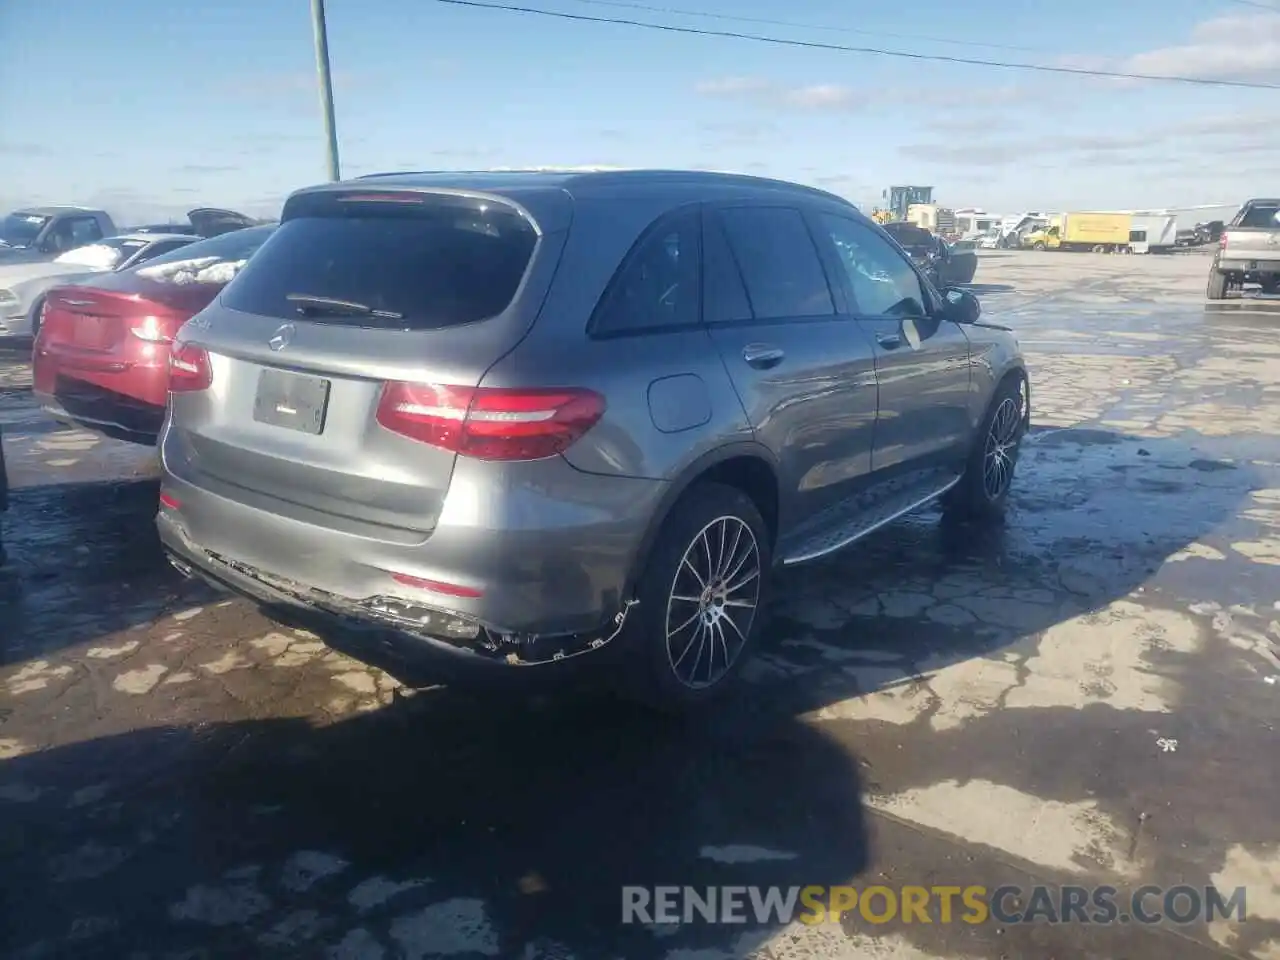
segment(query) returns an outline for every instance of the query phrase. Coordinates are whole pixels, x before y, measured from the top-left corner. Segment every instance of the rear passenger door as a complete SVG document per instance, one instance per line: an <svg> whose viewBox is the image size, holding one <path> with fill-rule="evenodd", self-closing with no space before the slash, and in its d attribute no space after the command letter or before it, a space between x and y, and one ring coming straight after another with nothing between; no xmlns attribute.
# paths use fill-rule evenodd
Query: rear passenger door
<svg viewBox="0 0 1280 960"><path fill-rule="evenodd" d="M704 213L704 319L729 372L757 439L773 451L779 462L784 527L802 524L823 509L849 497L869 475L876 402L873 349L865 332L847 316L843 291L828 276L804 216L798 207L751 204L710 206Z"/></svg>
<svg viewBox="0 0 1280 960"><path fill-rule="evenodd" d="M857 321L874 342L879 399L872 464L879 480L887 474L920 473L921 483L929 484L928 472L949 480L961 463L969 437L969 341L961 325L940 317L934 295L902 252L871 227L852 217L824 211L817 218L843 267L846 293Z"/></svg>

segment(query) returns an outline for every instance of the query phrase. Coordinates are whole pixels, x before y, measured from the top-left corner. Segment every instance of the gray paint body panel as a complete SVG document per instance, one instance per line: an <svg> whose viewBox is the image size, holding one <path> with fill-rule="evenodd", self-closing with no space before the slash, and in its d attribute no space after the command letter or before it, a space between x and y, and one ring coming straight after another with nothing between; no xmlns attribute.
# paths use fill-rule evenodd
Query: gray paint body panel
<svg viewBox="0 0 1280 960"><path fill-rule="evenodd" d="M281 319L236 312L217 301L187 324L179 336L212 353L214 385L206 392L174 395L160 443L166 488L183 504L161 522L170 543L182 527L183 542L353 601L385 595L439 606L504 631L554 633L593 629L609 622L625 603L653 537L682 491L703 471L728 457L757 459L777 476L782 536L824 509L877 490L875 467L888 445L901 448L904 468L919 468L912 458L962 454L1000 376L1021 362L1009 333L949 323L921 350L890 359L876 351L877 326L847 314L802 323L698 325L637 335L598 337L586 333L595 307L639 236L658 218L682 207L732 201L837 210L866 222L850 205L825 192L767 180L696 173L638 172L589 174L509 173L384 175L308 189L305 194L342 190L446 192L518 205L537 226L539 242L518 294L504 313L486 321L444 329L405 332L296 321L293 340L281 351L267 345ZM491 462L462 457L386 431L373 418L381 382L390 379L491 387L575 387L596 390L607 402L600 421L561 455L530 462ZM252 383L265 365L331 379L330 421L318 437L252 421ZM472 588L477 596L434 597L392 580L392 572ZM761 342L779 345L785 357L766 370L745 363L743 348Z"/></svg>
<svg viewBox="0 0 1280 960"><path fill-rule="evenodd" d="M650 384L647 392L650 415L656 429L663 433L681 433L704 425L710 421L712 414L710 395L705 382L695 374L678 374L657 379Z"/></svg>

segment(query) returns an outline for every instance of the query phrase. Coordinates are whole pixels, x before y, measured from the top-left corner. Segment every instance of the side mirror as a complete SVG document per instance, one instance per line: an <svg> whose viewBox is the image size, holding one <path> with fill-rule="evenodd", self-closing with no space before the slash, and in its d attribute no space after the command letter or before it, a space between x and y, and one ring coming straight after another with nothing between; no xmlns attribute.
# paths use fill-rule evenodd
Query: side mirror
<svg viewBox="0 0 1280 960"><path fill-rule="evenodd" d="M942 292L945 304L944 314L945 318L954 322L964 324L971 324L977 322L981 314L981 307L978 298L968 291L955 287L947 287Z"/></svg>

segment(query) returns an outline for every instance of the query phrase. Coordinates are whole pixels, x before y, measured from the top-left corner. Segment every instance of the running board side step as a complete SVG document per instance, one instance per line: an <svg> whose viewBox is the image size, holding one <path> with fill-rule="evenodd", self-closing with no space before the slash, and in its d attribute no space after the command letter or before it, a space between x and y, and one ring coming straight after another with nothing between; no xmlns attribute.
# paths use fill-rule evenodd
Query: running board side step
<svg viewBox="0 0 1280 960"><path fill-rule="evenodd" d="M869 508L864 498L858 497L834 505L808 521L798 535L781 544L782 565L791 566L820 558L843 548L907 514L925 506L942 496L959 482L960 476L950 477L939 487L936 476L928 486L912 485L881 500Z"/></svg>

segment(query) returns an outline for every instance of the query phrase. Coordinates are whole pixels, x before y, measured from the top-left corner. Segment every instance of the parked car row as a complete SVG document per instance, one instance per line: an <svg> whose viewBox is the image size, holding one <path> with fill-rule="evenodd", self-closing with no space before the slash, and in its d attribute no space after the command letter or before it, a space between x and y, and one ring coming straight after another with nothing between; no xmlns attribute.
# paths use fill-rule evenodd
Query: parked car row
<svg viewBox="0 0 1280 960"><path fill-rule="evenodd" d="M270 225L242 228L205 240L188 242L132 268L113 271L94 280L55 286L46 292L33 353L33 382L36 399L53 417L87 426L113 437L145 444L155 444L167 403L170 347L181 325L209 304L276 227Z"/></svg>
<svg viewBox="0 0 1280 960"><path fill-rule="evenodd" d="M213 208L198 208L189 212L187 224L148 225L118 232L106 211L70 206L21 208L0 221L0 337L25 337L37 334L47 290L56 284L76 283L108 271L123 272L194 241L250 226L258 221L233 211Z"/></svg>
<svg viewBox="0 0 1280 960"><path fill-rule="evenodd" d="M981 321L978 300L911 257L893 237L836 195L787 183L721 174L637 171L584 173L390 174L300 190L286 201L279 225L243 229L157 257L145 265L50 291L34 354L37 394L52 413L142 443L158 437L163 474L157 529L174 566L291 617L364 628L341 632L348 651L410 680L509 675L539 678L561 664L601 664L623 689L668 709L698 705L725 692L759 640L772 570L822 557L935 500L954 517L989 520L1002 514L1030 413L1030 384L1016 341L1007 329Z"/></svg>

